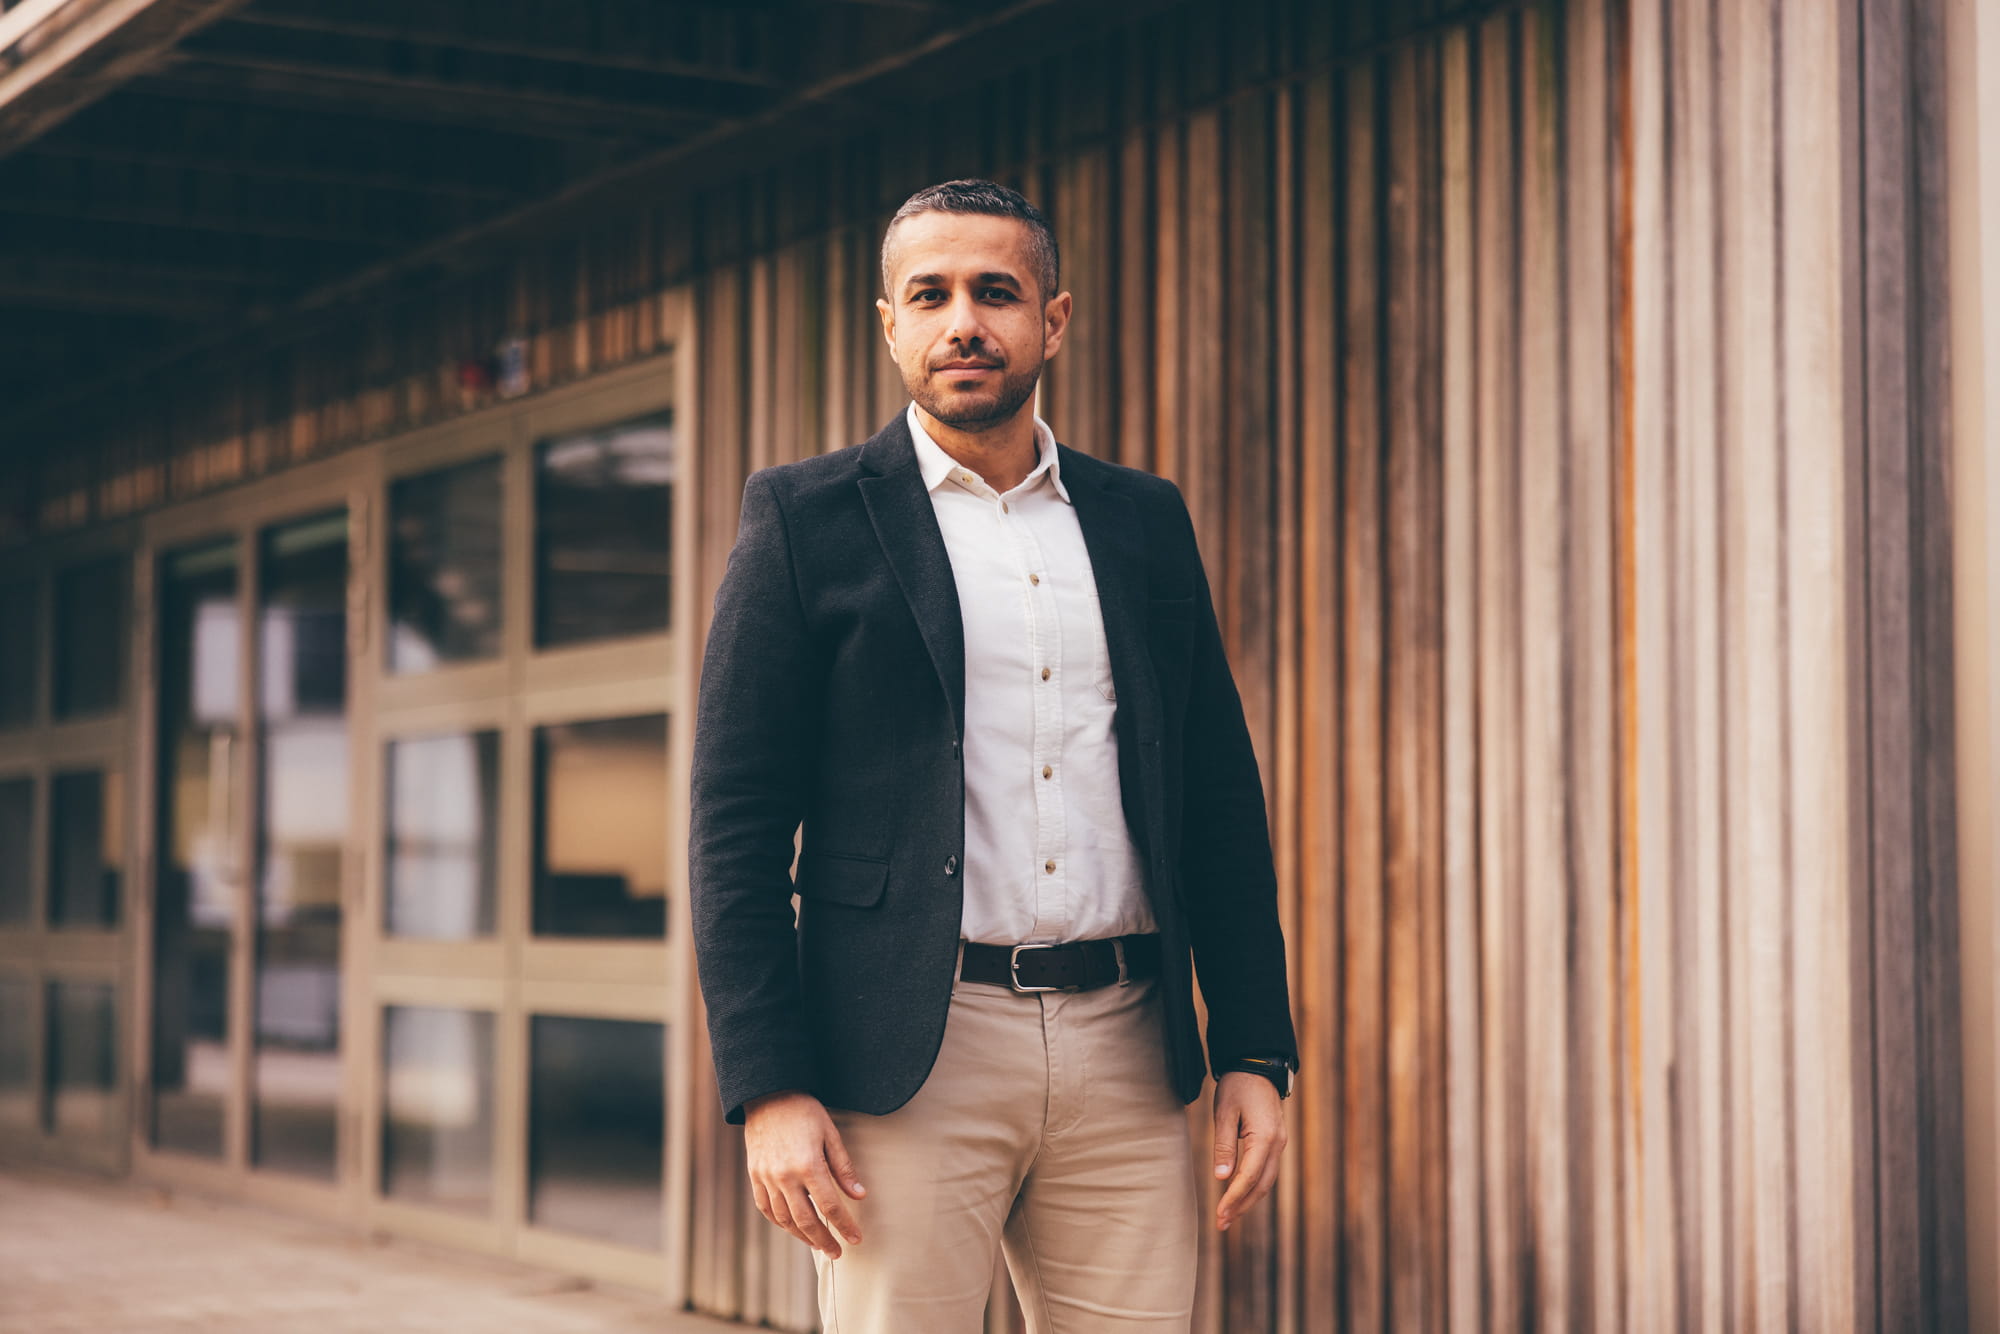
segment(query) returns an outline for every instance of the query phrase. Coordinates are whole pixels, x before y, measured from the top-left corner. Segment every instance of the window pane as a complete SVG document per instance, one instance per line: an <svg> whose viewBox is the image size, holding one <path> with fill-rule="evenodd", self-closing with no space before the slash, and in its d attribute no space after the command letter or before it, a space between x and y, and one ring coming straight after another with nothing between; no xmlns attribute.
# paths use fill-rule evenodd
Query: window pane
<svg viewBox="0 0 2000 1334"><path fill-rule="evenodd" d="M663 413L604 430L544 442L536 453L537 644L547 647L663 630L669 623L672 486L677 468L672 413Z"/></svg>
<svg viewBox="0 0 2000 1334"><path fill-rule="evenodd" d="M116 927L119 915L122 856L122 785L118 774L99 771L56 773L51 784L51 819L49 923L56 926Z"/></svg>
<svg viewBox="0 0 2000 1334"><path fill-rule="evenodd" d="M29 579L0 583L0 729L32 724L36 717L42 637L38 624L37 583Z"/></svg>
<svg viewBox="0 0 2000 1334"><path fill-rule="evenodd" d="M641 717L597 720L543 727L536 731L538 828L533 929L543 936L664 937L666 900L667 718L660 714Z"/></svg>
<svg viewBox="0 0 2000 1334"><path fill-rule="evenodd" d="M263 596L259 613L261 760L259 835L253 1158L259 1166L331 1179L336 1171L343 842L346 836L349 796L346 716L346 601L348 538L344 513L277 528L266 534L263 552Z"/></svg>
<svg viewBox="0 0 2000 1334"><path fill-rule="evenodd" d="M228 965L237 889L241 882L233 772L240 701L238 567L235 543L223 543L168 555L163 562L160 604L158 840L152 1024L153 1142L159 1147L212 1157L224 1153L224 1113L231 1080L228 1052Z"/></svg>
<svg viewBox="0 0 2000 1334"><path fill-rule="evenodd" d="M653 1250L661 1245L664 1026L656 1023L561 1017L534 1016L531 1030L530 1218L535 1224Z"/></svg>
<svg viewBox="0 0 2000 1334"><path fill-rule="evenodd" d="M392 935L447 939L469 939L493 934L497 883L500 737L496 731L393 741L387 752L386 932Z"/></svg>
<svg viewBox="0 0 2000 1334"><path fill-rule="evenodd" d="M22 777L0 780L0 926L22 926L31 923L33 911L32 863L34 779Z"/></svg>
<svg viewBox="0 0 2000 1334"><path fill-rule="evenodd" d="M398 481L391 486L389 531L390 605L389 664L396 671L421 671L443 663L489 658L499 653L501 620L501 460L494 458Z"/></svg>
<svg viewBox="0 0 2000 1334"><path fill-rule="evenodd" d="M119 555L61 571L56 584L54 706L57 718L114 711L121 705L125 642L125 604L127 559Z"/></svg>
<svg viewBox="0 0 2000 1334"><path fill-rule="evenodd" d="M421 1007L387 1007L384 1012L384 1101L382 1119L382 1190L390 1197L449 1208L483 1213L490 1199L492 1159L493 1016L487 1012Z"/></svg>
<svg viewBox="0 0 2000 1334"><path fill-rule="evenodd" d="M31 1127L36 1120L35 1099L33 1022L33 984L25 978L0 978L0 1126Z"/></svg>
<svg viewBox="0 0 2000 1334"><path fill-rule="evenodd" d="M47 987L49 1128L53 1133L89 1137L103 1136L112 1130L116 1101L117 1069L114 990L108 983L51 982Z"/></svg>

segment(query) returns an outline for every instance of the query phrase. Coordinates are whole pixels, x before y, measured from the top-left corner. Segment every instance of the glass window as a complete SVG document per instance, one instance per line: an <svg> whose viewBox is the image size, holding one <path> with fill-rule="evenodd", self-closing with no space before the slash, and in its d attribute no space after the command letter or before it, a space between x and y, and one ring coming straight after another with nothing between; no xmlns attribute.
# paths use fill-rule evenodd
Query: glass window
<svg viewBox="0 0 2000 1334"><path fill-rule="evenodd" d="M0 977L0 1125L31 1127L36 1119L34 1049L33 983L24 977Z"/></svg>
<svg viewBox="0 0 2000 1334"><path fill-rule="evenodd" d="M52 1133L98 1138L112 1131L116 1106L117 1060L114 988L108 983L58 981L47 984L48 1128Z"/></svg>
<svg viewBox="0 0 2000 1334"><path fill-rule="evenodd" d="M389 1197L447 1208L483 1213L490 1200L493 1140L493 1016L487 1012L440 1008L395 1006L384 1009L384 1074L382 1120L382 1190Z"/></svg>
<svg viewBox="0 0 2000 1334"><path fill-rule="evenodd" d="M224 1111L230 1086L228 966L242 868L232 809L240 686L237 548L231 541L169 554L163 561L160 601L158 836L152 1015L152 1139L160 1147L219 1159L224 1149Z"/></svg>
<svg viewBox="0 0 2000 1334"><path fill-rule="evenodd" d="M119 918L122 858L122 786L118 773L90 770L55 774L51 784L51 807L49 924L56 926L116 927Z"/></svg>
<svg viewBox="0 0 2000 1334"><path fill-rule="evenodd" d="M390 599L389 666L399 672L425 670L441 664L494 657L500 649L502 595L501 534L501 460L494 458L400 480L390 486L388 541Z"/></svg>
<svg viewBox="0 0 2000 1334"><path fill-rule="evenodd" d="M677 464L671 413L663 413L607 429L545 441L536 452L536 642L543 648L664 630L669 625L672 490Z"/></svg>
<svg viewBox="0 0 2000 1334"><path fill-rule="evenodd" d="M348 825L349 793L346 705L347 520L343 512L275 528L265 535L258 626L261 787L258 816L253 1159L261 1167L330 1179L336 1173L343 847Z"/></svg>
<svg viewBox="0 0 2000 1334"><path fill-rule="evenodd" d="M126 631L125 610L127 559L122 554L61 571L56 584L55 625L54 713L60 718L115 711L121 703Z"/></svg>
<svg viewBox="0 0 2000 1334"><path fill-rule="evenodd" d="M666 914L667 818L667 720L664 714L544 726L536 731L537 833L533 908L534 930L539 935L637 938L664 937Z"/></svg>
<svg viewBox="0 0 2000 1334"><path fill-rule="evenodd" d="M0 780L0 926L23 926L31 923L33 915L32 857L34 820L34 780L28 776Z"/></svg>
<svg viewBox="0 0 2000 1334"><path fill-rule="evenodd" d="M385 929L391 935L457 940L488 936L494 931L498 856L499 777L500 737L494 730L475 733L395 740L387 746L386 892Z"/></svg>
<svg viewBox="0 0 2000 1334"><path fill-rule="evenodd" d="M38 624L37 582L23 579L0 583L0 728L18 727L34 723L38 709L37 694L43 637Z"/></svg>
<svg viewBox="0 0 2000 1334"><path fill-rule="evenodd" d="M529 1149L529 1214L534 1224L655 1250L661 1245L664 1027L659 1023L534 1015L532 1020Z"/></svg>

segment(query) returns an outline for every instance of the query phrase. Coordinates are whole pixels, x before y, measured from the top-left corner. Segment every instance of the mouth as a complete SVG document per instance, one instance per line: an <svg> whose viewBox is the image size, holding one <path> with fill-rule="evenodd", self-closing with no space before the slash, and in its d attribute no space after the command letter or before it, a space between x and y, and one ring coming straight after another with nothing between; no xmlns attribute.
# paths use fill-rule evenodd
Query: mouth
<svg viewBox="0 0 2000 1334"><path fill-rule="evenodd" d="M993 363L977 362L949 362L934 368L937 375L949 382L970 382L997 371L999 367Z"/></svg>

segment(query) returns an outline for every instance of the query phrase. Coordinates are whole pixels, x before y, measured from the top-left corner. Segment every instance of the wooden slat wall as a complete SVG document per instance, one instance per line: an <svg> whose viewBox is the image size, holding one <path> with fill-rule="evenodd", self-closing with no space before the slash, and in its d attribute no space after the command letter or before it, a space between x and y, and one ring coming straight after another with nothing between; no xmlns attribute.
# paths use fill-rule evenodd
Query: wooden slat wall
<svg viewBox="0 0 2000 1334"><path fill-rule="evenodd" d="M1909 612L1896 595L1942 577L1937 411L1909 415L1913 383L1936 395L1942 372L1918 314L1941 306L1926 214L1904 187L1936 180L1921 77L1936 0L1600 0L1461 6L1193 3L1000 80L954 110L523 257L502 284L470 282L412 317L328 330L248 379L217 365L153 429L47 465L37 510L48 527L150 505L456 410L447 350L527 331L536 384L551 384L658 348L663 285L692 283L697 323L700 583L720 578L748 471L861 440L904 402L872 309L881 225L908 191L946 175L993 174L1042 200L1062 233L1078 318L1042 405L1065 441L1178 479L1192 507L1268 787L1305 1065L1284 1182L1263 1215L1204 1245L1199 1329L1907 1329L1911 1311L1951 1328L1965 1277L1949 1189L1914 1203L1903 1174L1948 1187L1956 1154L1953 970L1929 965L1951 918L1948 766L1892 730L1949 737L1937 603ZM692 1301L703 1309L796 1330L813 1323L811 1266L745 1204L738 1138L698 1094ZM1883 173L1865 179L1854 148L1864 123ZM1860 216L1893 239L1863 254ZM1856 76L1863 22L1876 65Z"/></svg>

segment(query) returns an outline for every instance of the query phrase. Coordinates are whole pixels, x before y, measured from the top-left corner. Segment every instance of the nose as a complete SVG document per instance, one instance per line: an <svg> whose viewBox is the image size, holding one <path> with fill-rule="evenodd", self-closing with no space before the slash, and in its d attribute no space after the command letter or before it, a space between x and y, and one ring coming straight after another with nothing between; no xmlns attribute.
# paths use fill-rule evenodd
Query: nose
<svg viewBox="0 0 2000 1334"><path fill-rule="evenodd" d="M969 293L962 293L953 298L946 339L965 352L983 340L984 328L980 309Z"/></svg>

